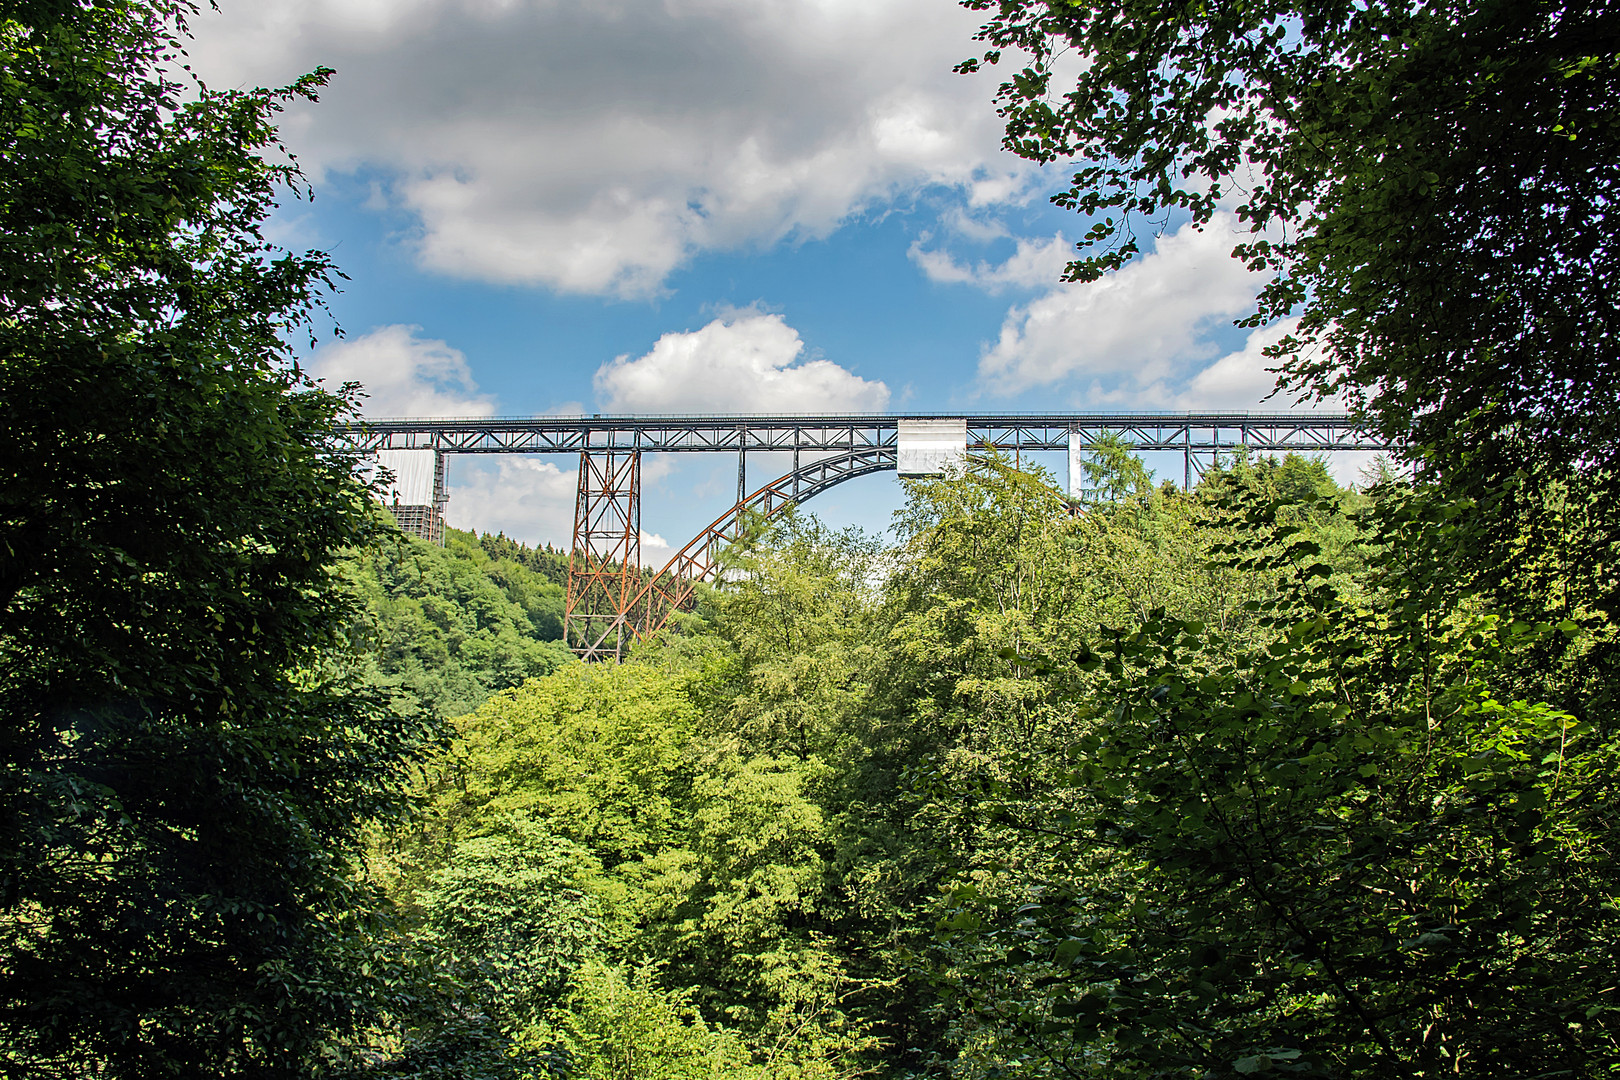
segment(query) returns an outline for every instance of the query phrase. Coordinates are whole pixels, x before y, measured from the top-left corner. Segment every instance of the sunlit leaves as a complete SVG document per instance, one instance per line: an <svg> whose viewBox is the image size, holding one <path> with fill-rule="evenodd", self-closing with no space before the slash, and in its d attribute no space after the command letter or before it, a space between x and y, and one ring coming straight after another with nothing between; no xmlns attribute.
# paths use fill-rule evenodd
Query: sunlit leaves
<svg viewBox="0 0 1620 1080"><path fill-rule="evenodd" d="M1604 841L1620 747L1559 708L1503 695L1556 629L1494 617L1437 568L1448 530L1465 507L1392 491L1373 511L1362 587L1351 589L1259 501L1238 507L1251 526L1226 547L1225 559L1282 576L1281 592L1253 606L1262 633L1235 639L1163 612L1095 637L1080 658L1108 676L1090 699L1097 723L1072 744L1062 766L1033 758L995 793L1045 857L989 895L958 894L941 932L952 945L961 992L1012 1045L1027 1045L1051 1062L1086 1062L1102 1076L1278 1071L1317 1075L1441 1075L1465 1059L1485 1075L1530 1074L1556 1061L1583 1068L1613 1053L1616 1031L1577 1015L1608 961L1620 948L1620 924L1605 916L1572 922L1569 912L1608 910L1620 881Z"/></svg>

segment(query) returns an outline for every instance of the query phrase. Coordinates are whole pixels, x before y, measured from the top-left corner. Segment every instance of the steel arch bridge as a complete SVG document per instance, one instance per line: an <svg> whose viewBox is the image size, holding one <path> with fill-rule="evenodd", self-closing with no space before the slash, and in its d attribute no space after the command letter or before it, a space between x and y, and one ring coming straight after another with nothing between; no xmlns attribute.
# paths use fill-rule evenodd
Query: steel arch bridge
<svg viewBox="0 0 1620 1080"><path fill-rule="evenodd" d="M713 415L553 416L501 418L388 419L345 425L341 435L351 449L368 455L388 451L431 451L435 455L433 506L409 508L431 524L442 520L446 454L578 454L580 468L565 614L565 638L583 659L622 658L633 638L657 632L672 612L690 603L697 584L716 573L722 550L738 538L749 521L778 513L852 478L900 468L905 432L929 426L959 427L963 451L1067 451L1072 458L1107 438L1119 438L1138 451L1167 451L1182 454L1186 487L1222 452L1315 453L1389 450L1389 444L1341 413L1118 413L980 414ZM643 571L640 562L640 456L644 453L735 453L740 467L736 503L676 553L656 574ZM792 453L792 470L755 490L747 488L748 453Z"/></svg>

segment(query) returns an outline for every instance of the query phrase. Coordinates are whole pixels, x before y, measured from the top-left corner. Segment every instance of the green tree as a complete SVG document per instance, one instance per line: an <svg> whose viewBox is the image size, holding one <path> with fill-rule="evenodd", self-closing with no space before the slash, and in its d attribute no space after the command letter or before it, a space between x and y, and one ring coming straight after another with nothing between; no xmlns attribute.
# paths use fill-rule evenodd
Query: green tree
<svg viewBox="0 0 1620 1080"><path fill-rule="evenodd" d="M351 401L309 383L288 352L333 272L324 255L279 253L260 234L278 192L299 178L276 144L272 120L287 101L313 97L328 73L319 71L280 91L218 92L173 81L188 5L157 0L0 4L0 621L0 1055L5 1071L31 1075L310 1075L324 1043L367 1015L381 986L344 968L343 953L361 951L367 895L351 874L361 824L398 806L401 776L431 729L357 687L344 636L356 612L333 576L338 553L372 536L367 496L334 440L334 422L352 417Z"/></svg>
<svg viewBox="0 0 1620 1080"><path fill-rule="evenodd" d="M1073 184L1053 200L1085 215L1089 226L1067 276L1088 281L1137 255L1140 231L1183 219L1206 225L1228 204L1252 232L1234 253L1254 268L1273 272L1252 323L1298 314L1297 329L1273 350L1294 387L1324 395L1341 392L1367 407L1384 432L1479 498L1518 471L1614 476L1620 460L1617 276L1620 248L1611 218L1620 179L1620 46L1607 5L1572 0L1401 2L1364 5L1302 0L1194 7L1149 0L963 0L968 8L992 12L980 35L990 48L959 71L1017 56L1022 67L997 90L1009 150L1040 162L1076 162Z"/></svg>
<svg viewBox="0 0 1620 1080"><path fill-rule="evenodd" d="M600 901L589 889L590 880L601 876L589 853L528 819L515 815L499 823L499 830L458 841L443 868L431 873L427 886L413 898L426 919L422 945L435 952L437 961L448 965L461 985L498 1020L514 1028L531 1023L563 998L582 962L604 944L604 920Z"/></svg>
<svg viewBox="0 0 1620 1080"><path fill-rule="evenodd" d="M1261 636L1247 641L1161 612L1101 635L1077 659L1091 674L1091 724L1055 761L1030 759L977 791L985 809L1024 832L1028 854L1018 870L962 890L944 928L961 995L975 1006L986 1063L1022 1054L1032 1075L1229 1076L1275 1071L1318 1076L1609 1076L1620 1042L1608 975L1620 953L1620 871L1609 842L1620 741L1521 691L1541 648L1574 649L1579 627L1520 624L1491 613L1448 570L1467 532L1456 525L1471 507L1429 497L1391 494L1374 509L1366 589L1342 590L1315 543L1253 494L1239 497L1252 528L1229 547L1229 562L1283 575L1282 589L1254 605Z"/></svg>
<svg viewBox="0 0 1620 1080"><path fill-rule="evenodd" d="M752 1066L751 1057L732 1032L710 1029L682 992L661 989L651 966L643 964L632 971L598 962L586 966L567 1011L525 1033L518 1044L531 1052L542 1052L561 1062L565 1074L591 1080L763 1080L763 1075Z"/></svg>
<svg viewBox="0 0 1620 1080"><path fill-rule="evenodd" d="M827 1059L823 1042L810 1034L805 1023L785 1025L763 1049L753 1053L738 1032L707 1023L691 1002L690 992L660 987L655 966L645 964L630 968L597 962L586 964L567 1008L523 1034L516 1044L523 1050L559 1062L559 1071L588 1080L849 1080L868 1071Z"/></svg>
<svg viewBox="0 0 1620 1080"><path fill-rule="evenodd" d="M688 677L629 662L625 664L572 664L491 698L477 711L454 721L456 737L448 754L433 764L425 813L391 853L392 871L406 896L413 896L446 861L458 842L495 831L515 815L539 823L555 835L591 852L611 886L604 896L614 926L636 925L642 915L648 878L662 853L684 846L695 762L691 743L699 714L687 692Z"/></svg>
<svg viewBox="0 0 1620 1080"><path fill-rule="evenodd" d="M351 1054L357 1063L341 1077L386 1076L414 1080L510 1080L542 1074L559 1063L557 1055L518 1038L559 1007L572 992L576 978L604 949L610 919L599 863L591 854L524 815L509 813L482 823L487 830L456 841L441 864L395 895L406 917L395 924L403 933L385 943L397 988L384 1012L362 1035Z"/></svg>
<svg viewBox="0 0 1620 1080"><path fill-rule="evenodd" d="M847 722L860 708L870 690L877 593L875 582L881 566L877 543L854 530L834 534L812 519L794 513L770 524L769 529L732 557L736 580L710 594L705 608L714 634L733 650L732 681L727 688L724 726L747 751L830 762L840 753L838 741L848 737Z"/></svg>
<svg viewBox="0 0 1620 1080"><path fill-rule="evenodd" d="M1151 474L1138 457L1131 452L1133 447L1119 435L1110 433L1095 441L1081 464L1088 501L1111 504L1146 495L1152 491Z"/></svg>

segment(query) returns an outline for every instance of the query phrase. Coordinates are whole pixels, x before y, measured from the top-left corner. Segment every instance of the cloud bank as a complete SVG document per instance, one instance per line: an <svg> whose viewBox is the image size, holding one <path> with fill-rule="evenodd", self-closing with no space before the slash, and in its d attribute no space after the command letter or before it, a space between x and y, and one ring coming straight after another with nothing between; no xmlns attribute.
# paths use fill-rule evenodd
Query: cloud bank
<svg viewBox="0 0 1620 1080"><path fill-rule="evenodd" d="M272 4L238 4L195 19L194 65L212 85L279 85L322 63L339 71L318 106L290 108L282 130L312 176L363 169L380 174L376 200L415 218L413 245L424 268L491 282L541 284L564 292L656 295L669 273L696 253L823 236L860 212L933 185L949 185L973 206L1028 197L1031 166L999 151L1001 133L985 80L957 77L950 67L970 52L979 16L939 0L599 0L584 4L545 0L280 0Z"/></svg>

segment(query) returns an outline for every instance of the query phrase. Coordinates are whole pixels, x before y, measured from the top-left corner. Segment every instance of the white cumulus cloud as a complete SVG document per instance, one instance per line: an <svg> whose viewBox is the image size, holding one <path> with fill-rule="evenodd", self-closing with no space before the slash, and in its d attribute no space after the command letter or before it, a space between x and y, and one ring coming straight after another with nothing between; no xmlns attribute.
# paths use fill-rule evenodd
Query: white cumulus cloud
<svg viewBox="0 0 1620 1080"><path fill-rule="evenodd" d="M441 340L418 338L419 327L397 324L378 328L358 338L327 345L315 354L308 367L312 375L334 388L345 382L359 382L366 392L362 412L372 418L425 417L473 417L493 415L494 399L479 392L464 354Z"/></svg>
<svg viewBox="0 0 1620 1080"><path fill-rule="evenodd" d="M675 552L675 547L670 541L658 534L643 531L639 534L640 546L640 560L642 564L657 569L663 568Z"/></svg>
<svg viewBox="0 0 1620 1080"><path fill-rule="evenodd" d="M604 409L615 412L670 412L693 411L779 413L882 411L891 396L884 382L865 379L826 359L801 360L805 344L780 315L744 312L716 319L696 331L664 333L647 354L633 359L624 354L597 370L595 389Z"/></svg>
<svg viewBox="0 0 1620 1080"><path fill-rule="evenodd" d="M286 140L314 177L362 168L380 173L379 198L417 221L411 241L423 266L459 276L587 293L656 295L668 274L697 252L824 236L854 215L933 185L948 185L974 206L1028 198L1030 166L1002 152L989 79L955 76L950 67L971 52L979 16L945 0L712 0L278 0L274 3L235 3L196 19L195 67L214 85L279 85L322 63L339 72L317 106L293 106L283 120Z"/></svg>
<svg viewBox="0 0 1620 1080"><path fill-rule="evenodd" d="M1172 407L1190 411L1275 409L1281 411L1296 403L1291 395L1275 392L1278 378L1270 369L1278 364L1264 355L1264 349L1275 344L1296 328L1298 319L1285 319L1278 323L1251 331L1242 349L1227 354L1195 374L1180 393L1167 403ZM1323 403L1315 407L1325 410L1335 409L1339 403Z"/></svg>
<svg viewBox="0 0 1620 1080"><path fill-rule="evenodd" d="M1237 219L1222 213L1201 231L1187 225L1159 239L1156 250L1094 283L1062 285L1028 303L1011 307L997 341L986 347L979 364L980 381L994 393L1013 394L1037 386L1092 381L1094 395L1126 396L1181 375L1190 362L1208 359L1216 350L1207 339L1207 331L1251 308L1265 275L1249 271L1229 254L1239 236ZM1023 267L1040 265L1032 248L1028 257L1002 267L962 273L987 280L1029 279Z"/></svg>
<svg viewBox="0 0 1620 1080"><path fill-rule="evenodd" d="M1073 254L1073 247L1060 234L1047 239L1018 238L1014 253L998 265L982 260L972 264L961 263L943 249L925 247L925 239L911 244L908 254L930 280L943 283L970 284L996 294L1009 288L1036 288L1056 285Z"/></svg>
<svg viewBox="0 0 1620 1080"><path fill-rule="evenodd" d="M577 477L576 468L563 469L551 459L534 456L504 455L489 459L461 456L451 457L449 501L445 517L455 527L486 532L504 532L507 536L533 544L550 543L565 549L571 544Z"/></svg>

